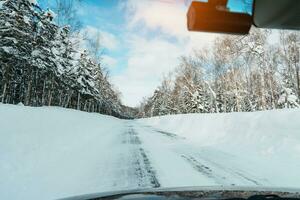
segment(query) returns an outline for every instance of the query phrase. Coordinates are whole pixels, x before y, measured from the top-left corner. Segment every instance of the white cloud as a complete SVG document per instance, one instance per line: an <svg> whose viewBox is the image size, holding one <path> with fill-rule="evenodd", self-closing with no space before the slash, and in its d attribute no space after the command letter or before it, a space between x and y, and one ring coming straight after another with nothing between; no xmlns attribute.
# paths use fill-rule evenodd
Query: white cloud
<svg viewBox="0 0 300 200"><path fill-rule="evenodd" d="M85 28L81 30L81 37L87 39L94 39L99 38L102 47L111 50L115 50L119 44L117 37L111 33L106 32L102 30L92 26L86 26ZM83 47L87 48L86 43L85 43L83 39L82 42L84 42L82 45Z"/></svg>
<svg viewBox="0 0 300 200"><path fill-rule="evenodd" d="M199 45L204 46L210 43L214 39L216 34L195 32L189 32L187 28L187 14L188 6L182 2L187 2L190 0L176 0L178 1L170 0L159 1L139 0L140 1L132 0L128 0L125 6L124 5L127 14L128 24L128 29L133 29L139 25L143 25L145 29L152 30L160 30L164 34L169 36L173 36L185 43L196 43L198 47ZM187 44L191 46L191 44Z"/></svg>
<svg viewBox="0 0 300 200"><path fill-rule="evenodd" d="M167 3L162 3L158 1L146 1L142 0L138 1L134 0L129 0L127 3L127 8L130 9L128 19L130 19L128 23L129 27L133 27L140 23L144 23L147 28L152 29L160 29L163 33L176 36L187 36L186 19L186 8L182 4L178 4L174 3L173 4Z"/></svg>
<svg viewBox="0 0 300 200"><path fill-rule="evenodd" d="M165 4L159 1L143 0L129 0L125 2L122 2L120 7L124 10L127 20L127 33L123 39L129 42L127 46L129 49L127 67L122 74L111 78L115 85L119 88L123 95L123 102L128 105L135 106L146 96L150 96L159 84L163 75L171 71L179 65L179 57L190 53L195 49L211 45L216 35L205 33L194 33L188 32L186 22L186 16L187 8L183 2L185 0L164 0ZM149 36L150 32L155 33ZM170 38L175 38L175 40L170 40Z"/></svg>
<svg viewBox="0 0 300 200"><path fill-rule="evenodd" d="M123 95L123 101L126 105L135 106L141 101L143 97L151 95L156 87L159 85L163 74L166 74L172 70L177 66L179 57L183 54L182 49L176 45L164 40L160 38L156 38L148 40L140 36L136 35L129 39L130 51L128 57L127 67L125 71L121 74L112 78L113 82L119 89Z"/></svg>
<svg viewBox="0 0 300 200"><path fill-rule="evenodd" d="M102 31L100 33L101 35L101 39L100 39L103 46L104 47L111 50L117 49L115 48L118 46L118 42L116 38L113 34L106 32Z"/></svg>
<svg viewBox="0 0 300 200"><path fill-rule="evenodd" d="M136 35L130 39L129 43L131 48L130 50L128 62L128 72L134 73L139 70L139 74L144 76L140 78L146 78L150 74L157 76L161 76L162 74L167 72L171 69L177 64L178 58L183 52L181 48L175 44L172 43L158 37L148 40L140 36Z"/></svg>
<svg viewBox="0 0 300 200"><path fill-rule="evenodd" d="M114 58L107 55L103 55L102 58L102 62L106 67L113 68L117 65L118 61Z"/></svg>

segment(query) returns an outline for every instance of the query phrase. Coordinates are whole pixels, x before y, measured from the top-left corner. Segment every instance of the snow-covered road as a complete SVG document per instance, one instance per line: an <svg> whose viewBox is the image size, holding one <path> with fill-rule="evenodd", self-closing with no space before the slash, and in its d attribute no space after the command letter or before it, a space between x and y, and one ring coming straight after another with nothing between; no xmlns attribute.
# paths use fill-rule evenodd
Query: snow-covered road
<svg viewBox="0 0 300 200"><path fill-rule="evenodd" d="M171 187L186 186L237 185L249 186L266 185L266 180L260 179L254 175L240 168L234 162L234 156L213 149L198 147L190 141L173 133L166 132L134 121L127 121L127 131L123 132L122 140L130 150L127 156L130 161L127 165L128 172L122 174L126 175L131 174L127 177L121 178L121 180L132 180L133 186L154 187Z"/></svg>
<svg viewBox="0 0 300 200"><path fill-rule="evenodd" d="M105 158L101 157L102 163L106 163L105 168L102 168L101 179L99 183L99 187L101 191L105 191L125 189L147 188L168 187L195 186L211 186L216 185L231 186L235 185L242 186L252 186L267 185L266 180L261 179L235 165L234 161L235 157L231 155L213 149L198 147L190 141L173 133L163 131L136 121L122 121L123 129L113 137L115 141L110 141L113 145L111 151L107 152L110 155Z"/></svg>

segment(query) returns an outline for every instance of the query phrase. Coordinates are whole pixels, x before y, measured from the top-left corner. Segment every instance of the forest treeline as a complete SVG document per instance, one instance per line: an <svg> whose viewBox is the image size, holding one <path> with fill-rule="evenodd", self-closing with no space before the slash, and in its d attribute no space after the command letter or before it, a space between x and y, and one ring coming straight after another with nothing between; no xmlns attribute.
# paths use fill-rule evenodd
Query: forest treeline
<svg viewBox="0 0 300 200"><path fill-rule="evenodd" d="M68 26L59 26L54 22L55 14L50 10L44 10L39 7L34 0L0 0L0 102L4 103L15 104L21 103L25 105L36 106L57 106L91 112L96 112L123 118L128 118L132 109L123 105L120 100L119 93L114 90L108 79L108 77L101 66L101 63L92 58L88 51L80 49L77 44L81 38L76 38Z"/></svg>
<svg viewBox="0 0 300 200"><path fill-rule="evenodd" d="M99 54L101 43L93 43L90 50L82 50L78 44L83 41L78 34L74 34L74 30L79 29L80 23L70 18L63 18L55 21L55 14L50 10L44 10L38 6L35 0L0 0L0 103L21 104L32 106L57 106L110 115L122 118L141 117L148 117L172 114L195 113L247 112L285 108L298 108L300 103L300 36L298 32L290 31L272 32L253 28L251 34L247 36L224 36L217 38L212 46L195 50L193 55L183 56L177 69L165 78L151 97L145 99L139 108L138 115L135 108L127 107L121 104L120 95L109 81L108 75L102 66ZM69 12L72 17L74 10L59 11L59 16ZM71 26L64 26L64 24L71 24Z"/></svg>
<svg viewBox="0 0 300 200"><path fill-rule="evenodd" d="M196 50L193 55L182 57L180 64L174 72L164 78L161 84L155 91L151 97L144 99L140 107L139 113L139 117L148 117L172 114L199 113L247 112L286 108L298 108L300 103L300 64L299 60L300 54L300 36L299 32L294 31L283 31L274 33L268 30L260 30L253 28L251 34L247 36L223 36L216 39L213 46L207 48Z"/></svg>

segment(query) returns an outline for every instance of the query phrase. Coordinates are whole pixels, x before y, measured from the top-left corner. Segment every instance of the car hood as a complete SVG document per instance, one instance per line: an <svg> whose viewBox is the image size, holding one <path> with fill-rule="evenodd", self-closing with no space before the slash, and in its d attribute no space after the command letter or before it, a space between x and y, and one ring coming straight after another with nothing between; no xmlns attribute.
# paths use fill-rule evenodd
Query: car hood
<svg viewBox="0 0 300 200"><path fill-rule="evenodd" d="M161 197L166 196L170 197L172 195L188 197L211 197L230 198L234 197L247 198L254 195L277 195L287 197L293 197L300 198L300 188L296 188L262 187L244 187L228 186L230 187L224 186L216 186L218 187L212 186L214 187L189 187L167 188L152 188L146 189L128 190L108 192L89 194L71 197L60 199L63 200L88 200L105 198L114 199L118 199L121 197L128 195L160 195Z"/></svg>

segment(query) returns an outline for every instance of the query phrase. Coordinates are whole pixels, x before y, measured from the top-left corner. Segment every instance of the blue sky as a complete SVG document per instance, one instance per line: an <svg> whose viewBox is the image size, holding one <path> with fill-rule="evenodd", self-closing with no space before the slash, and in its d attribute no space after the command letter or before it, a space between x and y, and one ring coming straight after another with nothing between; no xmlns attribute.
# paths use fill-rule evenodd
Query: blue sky
<svg viewBox="0 0 300 200"><path fill-rule="evenodd" d="M160 83L163 76L174 70L178 65L180 56L192 53L194 49L207 48L211 45L217 34L197 33L191 33L187 31L186 24L187 0L86 0L78 6L78 15L83 24L83 30L92 35L96 32L100 32L104 50L103 61L110 71L112 84L123 94L122 99L123 103L132 106L137 106L143 97L151 95L155 89ZM230 8L236 11L242 10L244 6L238 6L239 0L229 0L229 4Z"/></svg>
<svg viewBox="0 0 300 200"><path fill-rule="evenodd" d="M88 0L83 3L81 3L78 9L79 11L78 13L81 21L83 22L84 27L90 26L101 30L111 34L115 37L118 42L118 48L104 48L104 54L109 56L116 60L117 62L114 67L110 68L110 72L112 76L122 72L126 66L121 64L126 62L126 53L128 50L122 43L121 37L124 32L125 27L125 15L120 6L120 0Z"/></svg>

